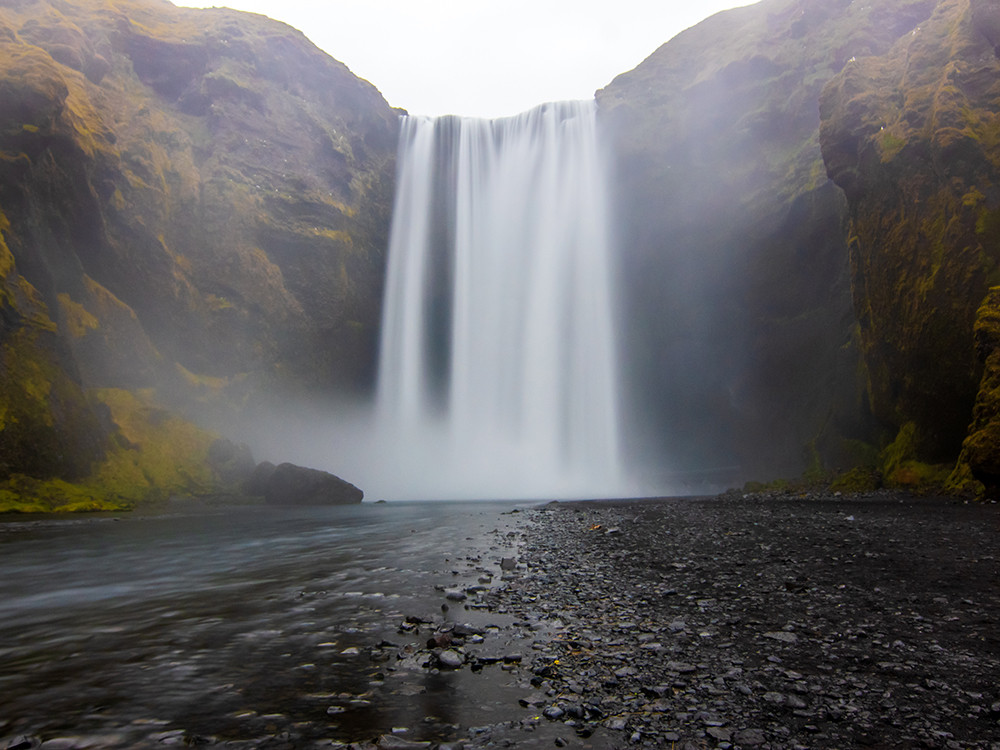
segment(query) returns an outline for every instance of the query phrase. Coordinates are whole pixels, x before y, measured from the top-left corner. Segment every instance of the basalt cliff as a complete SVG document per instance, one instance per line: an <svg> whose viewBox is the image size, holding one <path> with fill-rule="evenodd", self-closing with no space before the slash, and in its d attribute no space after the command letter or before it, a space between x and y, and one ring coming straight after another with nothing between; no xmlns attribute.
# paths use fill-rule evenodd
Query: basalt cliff
<svg viewBox="0 0 1000 750"><path fill-rule="evenodd" d="M160 0L7 0L0 4L0 478L0 508L30 498L32 507L112 505L158 492L209 491L225 483L229 449L214 463L207 454L215 439L187 418L245 408L265 392L364 389L371 380L392 185L398 117L374 87L313 46L302 33L264 17L222 9L186 10ZM64 480L86 489L71 494Z"/></svg>

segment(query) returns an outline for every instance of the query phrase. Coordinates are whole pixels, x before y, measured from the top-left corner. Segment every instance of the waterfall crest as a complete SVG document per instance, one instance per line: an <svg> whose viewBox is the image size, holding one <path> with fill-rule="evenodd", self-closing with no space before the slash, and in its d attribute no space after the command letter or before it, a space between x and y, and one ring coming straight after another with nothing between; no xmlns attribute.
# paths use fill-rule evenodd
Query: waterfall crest
<svg viewBox="0 0 1000 750"><path fill-rule="evenodd" d="M391 498L595 497L620 493L618 379L614 334L606 166L598 144L595 106L591 101L546 104L515 117L500 119L405 117L398 152L397 190L390 238L376 402L382 469L380 493Z"/></svg>

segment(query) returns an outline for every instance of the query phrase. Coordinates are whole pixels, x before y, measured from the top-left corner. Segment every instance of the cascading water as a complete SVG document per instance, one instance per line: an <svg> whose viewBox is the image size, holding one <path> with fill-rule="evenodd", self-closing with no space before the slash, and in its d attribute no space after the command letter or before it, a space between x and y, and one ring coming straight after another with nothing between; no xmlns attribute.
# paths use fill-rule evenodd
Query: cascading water
<svg viewBox="0 0 1000 750"><path fill-rule="evenodd" d="M379 491L393 498L593 497L620 493L617 363L613 333L606 168L598 143L595 106L591 101L546 104L516 117L499 119L405 117L400 138L397 190L390 241L376 406L382 466Z"/></svg>

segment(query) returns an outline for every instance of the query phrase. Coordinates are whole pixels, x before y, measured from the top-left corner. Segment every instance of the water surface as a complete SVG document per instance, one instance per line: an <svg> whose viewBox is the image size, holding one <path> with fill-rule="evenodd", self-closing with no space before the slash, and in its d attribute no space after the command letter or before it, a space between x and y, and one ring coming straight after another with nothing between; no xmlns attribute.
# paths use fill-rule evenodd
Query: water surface
<svg viewBox="0 0 1000 750"><path fill-rule="evenodd" d="M466 586L490 570L499 582L501 557L514 554L520 517L509 503L392 503L333 508L276 509L263 507L83 520L0 524L0 738L25 734L42 739L83 736L103 747L133 747L227 740L238 746L271 747L368 739L397 728L409 739L453 739L480 724L496 721L516 703L516 681L499 670L440 672L371 661L365 650L385 639L398 645L426 640L427 634L397 632L406 616L502 626L510 617L454 604L444 613L442 586Z"/></svg>

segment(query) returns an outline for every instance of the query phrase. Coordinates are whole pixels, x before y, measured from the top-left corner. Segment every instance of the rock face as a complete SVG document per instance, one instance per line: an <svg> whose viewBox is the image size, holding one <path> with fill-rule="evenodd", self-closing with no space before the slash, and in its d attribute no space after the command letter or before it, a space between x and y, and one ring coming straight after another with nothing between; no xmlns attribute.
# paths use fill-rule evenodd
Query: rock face
<svg viewBox="0 0 1000 750"><path fill-rule="evenodd" d="M612 138L622 239L617 272L625 289L623 348L644 431L661 437L648 459L690 477L725 482L857 465L877 457L898 476L921 474L921 462L951 462L963 451L954 480L1000 484L1000 369L994 342L1000 280L1000 4L995 0L766 0L717 15L679 35L597 94L603 126ZM207 417L252 410L266 393L366 390L373 374L399 115L374 89L284 24L227 9L185 10L162 0L13 0L0 5L0 506L9 486L55 497L50 481L70 480L130 501L148 491L193 491L237 483L249 472L249 455L177 418L177 413Z"/></svg>
<svg viewBox="0 0 1000 750"><path fill-rule="evenodd" d="M993 476L996 463L983 452L982 438L990 429L984 421L993 408L996 374L989 363L993 346L981 334L995 313L996 298L985 299L988 289L1000 281L1000 141L997 137L1000 69L997 53L1000 7L994 1L938 2L935 12L900 39L886 54L854 59L824 90L821 103L823 152L829 174L848 197L852 226L850 256L855 308L872 409L889 430L911 430L916 457L926 461L952 461L959 450L979 391L969 457L980 465L976 470Z"/></svg>
<svg viewBox="0 0 1000 750"><path fill-rule="evenodd" d="M994 497L1000 488L1000 287L992 287L978 312L974 328L974 341L979 360L983 366L983 372L968 434L964 442L955 479L961 481L965 470Z"/></svg>
<svg viewBox="0 0 1000 750"><path fill-rule="evenodd" d="M15 472L72 478L87 473L109 447L114 428L87 389L144 389L157 402L192 413L245 407L267 390L364 389L371 380L393 179L397 116L375 89L312 45L300 32L260 16L221 9L182 9L164 1L53 2L20 0L0 6L0 356L5 365L0 403L0 481Z"/></svg>
<svg viewBox="0 0 1000 750"><path fill-rule="evenodd" d="M872 426L858 372L859 349L852 312L851 279L847 258L848 212L843 194L828 180L820 149L818 102L823 86L853 58L882 53L932 14L936 0L884 0L874 3L820 0L765 0L758 4L721 13L678 35L632 71L618 77L597 95L604 122L614 136L619 176L620 214L627 228L620 271L629 290L626 319L642 322L628 335L630 369L656 431L670 435L663 448L685 467L723 468L722 480L797 473L820 458L829 467L857 463L856 439L871 440Z"/></svg>
<svg viewBox="0 0 1000 750"><path fill-rule="evenodd" d="M270 505L339 505L360 503L363 498L363 492L353 485L328 472L315 469L301 467L288 463L283 463L274 468L261 483L265 500Z"/></svg>

